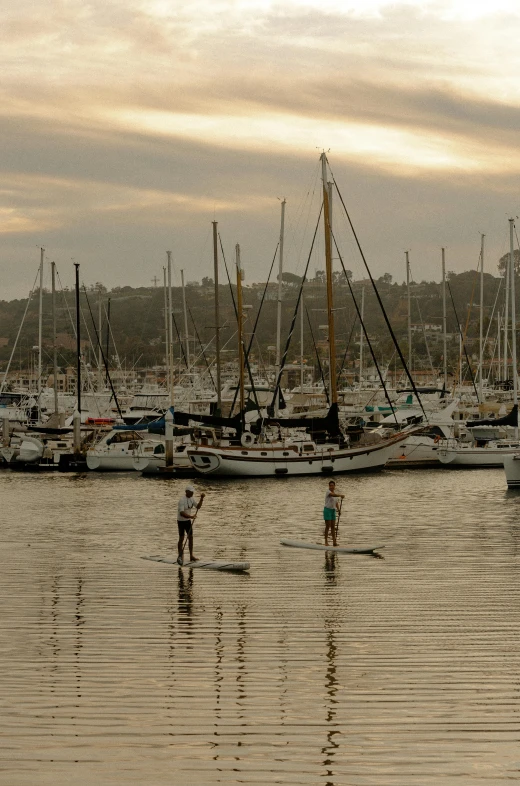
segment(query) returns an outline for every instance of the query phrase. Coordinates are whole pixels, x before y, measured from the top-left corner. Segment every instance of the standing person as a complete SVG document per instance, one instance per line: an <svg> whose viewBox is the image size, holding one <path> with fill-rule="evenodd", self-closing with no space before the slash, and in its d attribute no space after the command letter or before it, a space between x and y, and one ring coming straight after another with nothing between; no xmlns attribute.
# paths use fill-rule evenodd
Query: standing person
<svg viewBox="0 0 520 786"><path fill-rule="evenodd" d="M335 525L336 519L336 511L339 510L339 503L335 500L339 499L344 500L344 495L336 493L335 489L336 483L331 480L328 485L328 489L325 496L324 514L325 528L324 534L325 540L325 546L329 545L328 540L329 531L332 535L332 539L334 548L338 545L336 539L336 529Z"/></svg>
<svg viewBox="0 0 520 786"><path fill-rule="evenodd" d="M185 496L181 497L178 504L178 509L177 520L179 537L178 544L178 556L177 561L179 565L183 565L183 556L185 537L187 535L190 554L190 561L194 563L198 559L194 556L193 549L193 522L204 500L205 494L201 494L199 502L197 504L194 498L195 488L189 484L185 490Z"/></svg>

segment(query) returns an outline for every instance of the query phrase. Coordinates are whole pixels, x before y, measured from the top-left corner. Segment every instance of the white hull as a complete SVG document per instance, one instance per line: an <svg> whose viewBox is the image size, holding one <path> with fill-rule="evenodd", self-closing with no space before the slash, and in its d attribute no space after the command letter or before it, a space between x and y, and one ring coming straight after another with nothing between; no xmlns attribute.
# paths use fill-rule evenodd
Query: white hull
<svg viewBox="0 0 520 786"><path fill-rule="evenodd" d="M88 468L93 471L135 471L134 462L134 456L130 453L127 455L112 456L105 454L97 454L93 451L89 451L86 456L86 460Z"/></svg>
<svg viewBox="0 0 520 786"><path fill-rule="evenodd" d="M517 450L517 453L503 457L503 464L508 488L512 489L516 488L520 488L520 454Z"/></svg>
<svg viewBox="0 0 520 786"><path fill-rule="evenodd" d="M351 448L317 451L311 455L299 455L292 445L286 449L268 447L224 448L201 447L187 450L192 465L199 473L226 476L245 477L310 475L319 474L332 474L352 472L375 471L383 469L389 459L395 452L396 446L403 437L399 435L381 444Z"/></svg>
<svg viewBox="0 0 520 786"><path fill-rule="evenodd" d="M396 452L389 460L387 464L388 468L402 467L433 466L439 464L438 443L430 437L418 435L408 437L400 443Z"/></svg>
<svg viewBox="0 0 520 786"><path fill-rule="evenodd" d="M520 446L512 448L491 448L493 447L482 448L438 449L439 461L443 464L453 466L482 467L499 467L503 466L505 458L519 452Z"/></svg>

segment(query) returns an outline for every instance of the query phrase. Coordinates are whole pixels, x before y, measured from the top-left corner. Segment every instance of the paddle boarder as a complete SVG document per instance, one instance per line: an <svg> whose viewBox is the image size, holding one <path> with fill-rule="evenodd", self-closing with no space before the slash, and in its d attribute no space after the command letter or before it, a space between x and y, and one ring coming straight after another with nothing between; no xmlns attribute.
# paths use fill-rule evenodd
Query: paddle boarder
<svg viewBox="0 0 520 786"><path fill-rule="evenodd" d="M344 495L338 494L335 489L336 484L332 479L328 485L328 489L325 496L324 514L325 528L324 534L326 547L328 544L328 539L329 531L332 536L333 546L335 547L338 545L336 539L336 511L339 510L339 504L336 500L344 500Z"/></svg>
<svg viewBox="0 0 520 786"><path fill-rule="evenodd" d="M183 565L183 554L185 543L185 537L187 537L190 554L190 561L195 562L199 560L193 555L193 522L203 502L205 496L202 492L198 504L194 498L195 488L189 484L185 490L185 495L179 499L177 519L179 537L178 544L178 556L177 561L179 565Z"/></svg>

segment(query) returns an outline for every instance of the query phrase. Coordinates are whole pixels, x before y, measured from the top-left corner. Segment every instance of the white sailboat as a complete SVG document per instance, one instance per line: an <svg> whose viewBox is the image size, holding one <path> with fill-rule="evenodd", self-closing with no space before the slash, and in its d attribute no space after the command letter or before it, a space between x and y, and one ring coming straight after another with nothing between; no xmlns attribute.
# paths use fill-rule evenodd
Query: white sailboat
<svg viewBox="0 0 520 786"><path fill-rule="evenodd" d="M506 456L512 456L520 450L520 443L518 439L518 394L517 389L518 383L517 360L514 255L514 219L510 218L509 222L510 228L510 258L508 272L511 306L511 335L512 357L513 391L513 409L508 417L497 421L481 421L473 424L467 423L468 438L464 439L448 440L439 444L439 459L441 463L453 466L476 467L492 467L503 466ZM503 426L509 426L513 432L508 438L493 438L493 434L485 435L478 431L478 427L483 425L499 428ZM483 357L481 348L480 353L480 398L482 395L482 375ZM509 294L506 288L506 305ZM481 331L481 346L482 348L482 329ZM483 255L483 239L482 241L482 257Z"/></svg>
<svg viewBox="0 0 520 786"><path fill-rule="evenodd" d="M263 428L257 436L245 429L235 438L228 438L212 445L196 443L186 451L194 469L199 473L229 476L277 476L339 473L381 470L395 451L404 434L393 432L391 436L363 433L350 436L339 429L333 299L331 237L326 154L321 155L322 170L328 321L330 383L330 397L331 405L328 416L324 418L320 437L312 437L312 420L306 430L304 423L298 423L299 429L284 428L284 418L278 419L279 429ZM242 335L242 272L239 246L236 250L240 396L240 411L244 413L244 361Z"/></svg>

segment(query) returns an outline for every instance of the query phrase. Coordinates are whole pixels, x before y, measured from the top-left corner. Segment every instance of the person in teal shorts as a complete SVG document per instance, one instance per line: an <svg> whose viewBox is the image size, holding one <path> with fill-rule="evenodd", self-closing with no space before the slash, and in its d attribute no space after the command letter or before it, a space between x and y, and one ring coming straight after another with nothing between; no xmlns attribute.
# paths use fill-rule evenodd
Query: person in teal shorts
<svg viewBox="0 0 520 786"><path fill-rule="evenodd" d="M325 530L324 534L325 540L325 546L329 545L328 540L329 532L332 536L333 547L338 546L336 539L336 528L335 524L336 520L336 511L339 509L337 500L339 499L344 500L344 495L336 493L335 486L336 486L335 482L331 480L329 483L325 498L324 512Z"/></svg>

